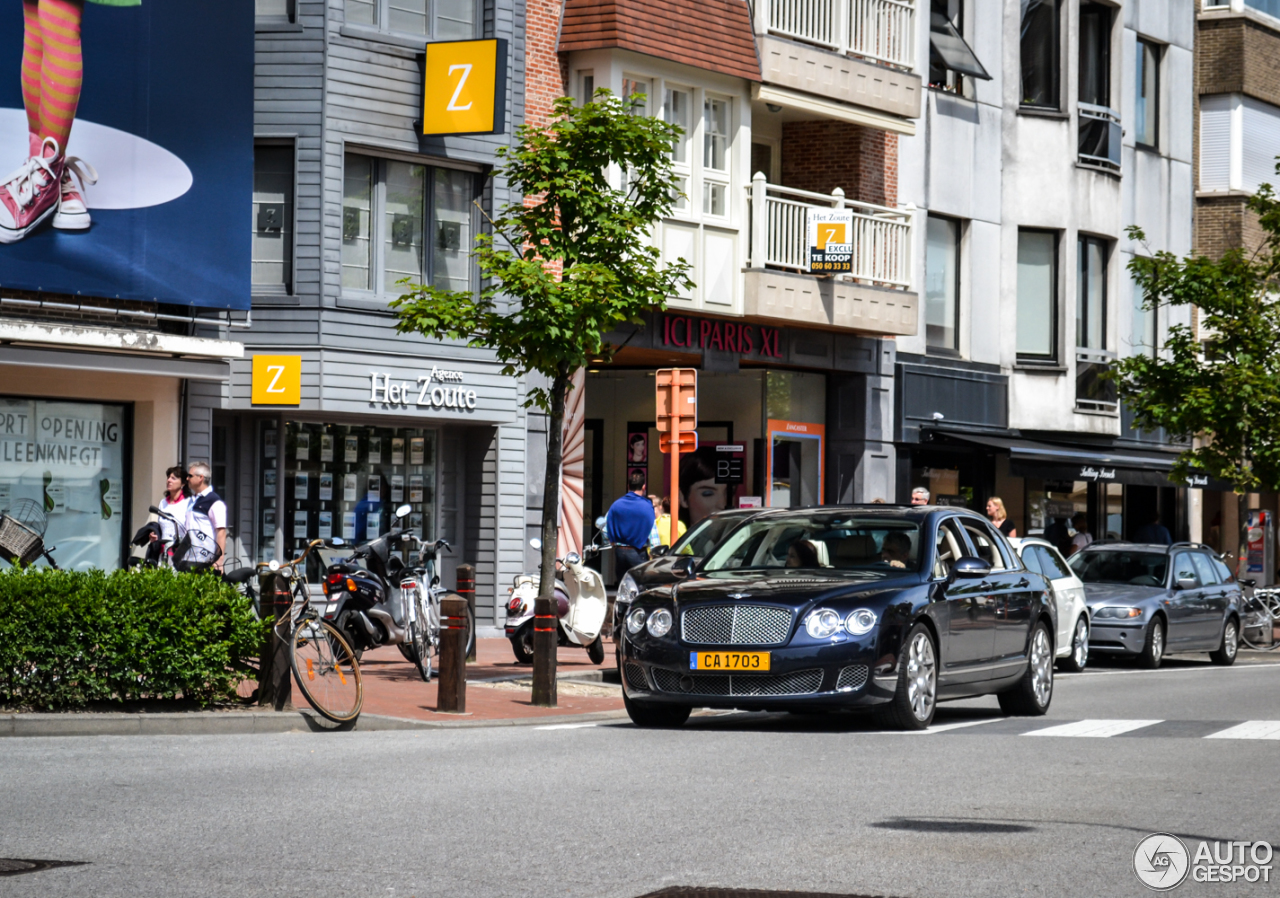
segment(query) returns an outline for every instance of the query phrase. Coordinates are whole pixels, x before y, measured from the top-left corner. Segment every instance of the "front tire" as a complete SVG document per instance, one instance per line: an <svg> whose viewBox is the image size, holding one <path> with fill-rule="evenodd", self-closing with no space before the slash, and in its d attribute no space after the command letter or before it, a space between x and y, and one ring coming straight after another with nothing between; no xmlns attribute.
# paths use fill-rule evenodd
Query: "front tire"
<svg viewBox="0 0 1280 898"><path fill-rule="evenodd" d="M1051 702L1053 686L1053 648L1045 624L1039 621L1033 628L1031 636L1027 670L1015 686L997 695L1001 709L1007 714L1022 716L1040 716L1046 713Z"/></svg>
<svg viewBox="0 0 1280 898"><path fill-rule="evenodd" d="M1143 648L1138 657L1138 663L1141 668L1152 670L1160 668L1165 649L1165 628L1161 618L1155 616L1149 626L1145 638Z"/></svg>
<svg viewBox="0 0 1280 898"><path fill-rule="evenodd" d="M891 701L879 709L877 715L881 724L887 728L903 730L924 730L931 724L936 708L937 682L937 653L930 631L922 624L917 624L909 631L899 663L898 677L894 695Z"/></svg>
<svg viewBox="0 0 1280 898"><path fill-rule="evenodd" d="M605 658L605 650L601 636L597 636L595 640L586 647L587 651L588 657L592 664L598 665L603 663Z"/></svg>
<svg viewBox="0 0 1280 898"><path fill-rule="evenodd" d="M1222 640L1218 649L1210 653L1210 657L1213 663L1222 666L1230 666L1234 664L1238 653L1239 641L1239 626L1236 618L1230 617L1224 626Z"/></svg>
<svg viewBox="0 0 1280 898"><path fill-rule="evenodd" d="M1088 646L1089 630L1086 618L1082 615L1078 620L1072 634L1071 653L1061 663L1061 669L1068 672L1078 673L1084 671L1087 665L1089 652Z"/></svg>
<svg viewBox="0 0 1280 898"><path fill-rule="evenodd" d="M639 728L678 728L686 722L692 711L691 706L643 703L633 700L623 692L624 706L631 720Z"/></svg>

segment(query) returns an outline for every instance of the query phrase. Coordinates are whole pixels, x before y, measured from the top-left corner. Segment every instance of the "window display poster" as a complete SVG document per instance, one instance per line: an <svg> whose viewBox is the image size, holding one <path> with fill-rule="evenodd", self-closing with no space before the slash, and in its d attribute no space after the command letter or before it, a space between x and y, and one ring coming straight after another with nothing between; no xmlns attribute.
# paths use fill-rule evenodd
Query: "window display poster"
<svg viewBox="0 0 1280 898"><path fill-rule="evenodd" d="M370 475L368 478L366 499L371 502L381 502L381 479L379 475Z"/></svg>
<svg viewBox="0 0 1280 898"><path fill-rule="evenodd" d="M333 497L333 474L327 472L321 474L319 480L319 499L322 501L331 501Z"/></svg>
<svg viewBox="0 0 1280 898"><path fill-rule="evenodd" d="M395 474L391 476L391 502L398 505L404 501L404 479L403 475Z"/></svg>
<svg viewBox="0 0 1280 898"><path fill-rule="evenodd" d="M321 511L319 514L319 523L318 527L317 538L322 539L329 539L333 536L332 529L332 511Z"/></svg>
<svg viewBox="0 0 1280 898"><path fill-rule="evenodd" d="M372 464L381 464L382 460L382 441L381 437L375 436L370 436L368 442L369 449L368 454L368 461Z"/></svg>
<svg viewBox="0 0 1280 898"><path fill-rule="evenodd" d="M273 498L276 496L277 482L277 470L274 468L268 468L264 470L264 477L263 498Z"/></svg>
<svg viewBox="0 0 1280 898"><path fill-rule="evenodd" d="M263 433L264 458L273 459L277 457L278 445L278 429L266 429Z"/></svg>
<svg viewBox="0 0 1280 898"><path fill-rule="evenodd" d="M425 452L425 439L421 437L415 437L410 440L410 464L417 465L424 464Z"/></svg>
<svg viewBox="0 0 1280 898"><path fill-rule="evenodd" d="M344 474L343 499L344 502L357 502L357 475L353 473Z"/></svg>
<svg viewBox="0 0 1280 898"><path fill-rule="evenodd" d="M263 524L264 536L273 537L276 529L276 510L273 508L268 508L263 510Z"/></svg>
<svg viewBox="0 0 1280 898"><path fill-rule="evenodd" d="M305 471L298 471L295 475L295 484L294 497L295 501L302 501L309 498L309 473Z"/></svg>
<svg viewBox="0 0 1280 898"><path fill-rule="evenodd" d="M411 475L409 482L409 503L419 503L423 501L423 475Z"/></svg>
<svg viewBox="0 0 1280 898"><path fill-rule="evenodd" d="M404 465L404 438L392 438L391 443L391 464L396 465Z"/></svg>
<svg viewBox="0 0 1280 898"><path fill-rule="evenodd" d="M344 461L347 463L358 463L358 453L359 439L357 435L352 434L344 437Z"/></svg>
<svg viewBox="0 0 1280 898"><path fill-rule="evenodd" d="M628 466L648 465L648 444L649 436L647 427L642 430L633 430L628 432L627 439L627 462Z"/></svg>
<svg viewBox="0 0 1280 898"><path fill-rule="evenodd" d="M65 485L51 481L51 476L46 471L44 493L46 512L59 514L66 511L66 496Z"/></svg>
<svg viewBox="0 0 1280 898"><path fill-rule="evenodd" d="M416 532L421 533L421 530L423 522L423 514L419 512L415 512L410 514L410 528Z"/></svg>
<svg viewBox="0 0 1280 898"><path fill-rule="evenodd" d="M334 457L333 436L327 433L321 435L320 439L321 455L320 460L323 462L332 462Z"/></svg>
<svg viewBox="0 0 1280 898"><path fill-rule="evenodd" d="M380 534L380 522L381 516L379 512L369 512L366 517L366 539L373 539Z"/></svg>
<svg viewBox="0 0 1280 898"><path fill-rule="evenodd" d="M297 510L294 514L293 538L305 540L307 538L308 520L308 512L304 510Z"/></svg>
<svg viewBox="0 0 1280 898"><path fill-rule="evenodd" d="M355 540L355 521L356 519L354 511L348 511L343 513L342 518L342 537L347 540Z"/></svg>
<svg viewBox="0 0 1280 898"><path fill-rule="evenodd" d="M297 460L309 460L310 456L310 433L304 430L300 430L296 435L295 454Z"/></svg>
<svg viewBox="0 0 1280 898"><path fill-rule="evenodd" d="M119 479L109 478L99 482L100 489L102 489L102 518L107 520L114 516L119 516L122 512L122 484Z"/></svg>

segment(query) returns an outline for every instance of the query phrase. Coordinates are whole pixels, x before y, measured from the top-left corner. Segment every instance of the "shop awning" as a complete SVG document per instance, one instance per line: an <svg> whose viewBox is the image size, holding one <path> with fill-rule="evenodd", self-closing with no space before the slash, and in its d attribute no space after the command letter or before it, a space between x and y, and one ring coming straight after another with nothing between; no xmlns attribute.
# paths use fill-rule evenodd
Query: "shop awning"
<svg viewBox="0 0 1280 898"><path fill-rule="evenodd" d="M1110 482L1152 486L1185 486L1168 479L1176 458L1173 453L1145 450L1086 445L1068 446L1016 438L974 434L933 431L934 438L963 443L1010 452L1011 472L1016 476L1040 478L1045 480ZM1212 478L1202 477L1192 484L1192 488L1230 490L1230 485Z"/></svg>
<svg viewBox="0 0 1280 898"><path fill-rule="evenodd" d="M224 359L178 358L147 354L116 354L105 352L77 352L29 347L6 346L0 346L0 366L12 365L55 368L85 372L101 372L183 378L191 380L218 381L230 381L230 364Z"/></svg>

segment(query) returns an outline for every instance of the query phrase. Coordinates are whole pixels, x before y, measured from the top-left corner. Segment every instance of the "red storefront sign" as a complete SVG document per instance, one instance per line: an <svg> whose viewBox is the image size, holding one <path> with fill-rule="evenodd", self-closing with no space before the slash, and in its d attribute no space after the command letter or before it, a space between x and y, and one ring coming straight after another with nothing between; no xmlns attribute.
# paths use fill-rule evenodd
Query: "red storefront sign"
<svg viewBox="0 0 1280 898"><path fill-rule="evenodd" d="M756 355L779 359L783 358L780 346L781 329L772 327L681 316L663 315L662 342L664 346L684 348L710 349L747 355Z"/></svg>

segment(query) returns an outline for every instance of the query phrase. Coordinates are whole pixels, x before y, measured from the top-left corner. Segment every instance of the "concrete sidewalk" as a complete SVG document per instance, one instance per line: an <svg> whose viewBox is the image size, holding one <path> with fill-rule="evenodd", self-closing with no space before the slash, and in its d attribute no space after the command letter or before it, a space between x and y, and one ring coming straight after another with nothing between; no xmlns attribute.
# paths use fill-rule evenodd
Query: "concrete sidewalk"
<svg viewBox="0 0 1280 898"><path fill-rule="evenodd" d="M558 708L535 708L530 702L531 665L518 664L505 637L477 640L477 661L467 665L467 714L437 712L437 680L424 684L414 666L394 646L366 653L360 665L365 687L362 713L354 727L338 727L316 715L294 688L295 710L277 713L253 707L185 712L88 712L0 714L0 737L16 736L159 735L217 735L354 730L424 729L566 723L626 717L610 644L604 665L592 665L583 649L561 648L558 654ZM240 689L246 695L255 685L247 682Z"/></svg>

